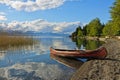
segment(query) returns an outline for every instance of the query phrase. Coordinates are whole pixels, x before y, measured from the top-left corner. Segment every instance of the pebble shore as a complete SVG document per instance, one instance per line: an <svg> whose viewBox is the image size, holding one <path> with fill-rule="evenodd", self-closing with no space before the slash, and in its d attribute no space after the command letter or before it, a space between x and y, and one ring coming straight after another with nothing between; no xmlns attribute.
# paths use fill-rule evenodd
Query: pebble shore
<svg viewBox="0 0 120 80"><path fill-rule="evenodd" d="M96 59L94 60L90 60L84 63L73 75L70 80L120 80L120 40L116 39L108 39L104 42L107 42L103 45L107 50L108 54L106 58L101 60Z"/></svg>

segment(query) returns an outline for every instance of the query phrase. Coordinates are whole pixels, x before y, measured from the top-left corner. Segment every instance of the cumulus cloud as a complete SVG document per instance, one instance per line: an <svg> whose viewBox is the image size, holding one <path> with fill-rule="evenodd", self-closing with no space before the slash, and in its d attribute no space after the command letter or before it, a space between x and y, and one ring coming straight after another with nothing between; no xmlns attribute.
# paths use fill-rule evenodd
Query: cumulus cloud
<svg viewBox="0 0 120 80"><path fill-rule="evenodd" d="M20 0L0 0L0 3L3 4L4 4L13 8L17 10L22 10L30 12L33 11L39 10L43 10L55 8L60 6L64 4L63 3L66 1L64 0L26 0L28 1Z"/></svg>
<svg viewBox="0 0 120 80"><path fill-rule="evenodd" d="M29 80L57 80L55 79L60 80L69 80L69 78L73 73L75 71L69 68L62 69L60 66L61 65L53 64L48 64L41 62L38 63L34 62L27 62L29 63L21 64L16 64L9 67L1 68L0 67L0 71L1 75L0 73L0 78L6 80L26 80L24 79Z"/></svg>
<svg viewBox="0 0 120 80"><path fill-rule="evenodd" d="M4 12L0 12L0 21L4 21L7 20L7 19Z"/></svg>
<svg viewBox="0 0 120 80"><path fill-rule="evenodd" d="M4 29L18 31L22 31L26 32L27 31L31 31L44 32L45 34L45 32L60 33L69 33L74 32L72 31L76 29L76 26L77 28L80 24L81 26L81 23L76 21L77 22L58 22L60 23L56 22L49 22L45 20L39 19L38 20L30 21L21 22L15 21L8 23L0 23L0 26Z"/></svg>
<svg viewBox="0 0 120 80"><path fill-rule="evenodd" d="M2 15L0 15L0 21L3 20L7 20L6 16Z"/></svg>

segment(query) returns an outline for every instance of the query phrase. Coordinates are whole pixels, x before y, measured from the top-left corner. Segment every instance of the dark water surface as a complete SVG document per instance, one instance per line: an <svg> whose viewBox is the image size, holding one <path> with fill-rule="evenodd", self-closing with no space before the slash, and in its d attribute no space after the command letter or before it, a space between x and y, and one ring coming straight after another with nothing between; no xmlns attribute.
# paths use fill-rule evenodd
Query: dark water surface
<svg viewBox="0 0 120 80"><path fill-rule="evenodd" d="M74 48L83 49L88 49L89 46L91 50L101 45L103 43L98 42L82 40L72 41L70 38L66 37L48 37L50 38L33 37L38 40L40 42L32 46L26 46L19 48L20 49L15 48L8 50L0 50L0 80L69 80L69 79L79 66L80 66L84 63L83 62L81 62L86 60L80 59L80 60L74 59L70 59L62 58L51 55L49 49L51 46L55 48L68 49L76 49ZM70 67L67 67L68 65ZM69 63L70 61L70 65ZM65 66L66 64L67 66Z"/></svg>

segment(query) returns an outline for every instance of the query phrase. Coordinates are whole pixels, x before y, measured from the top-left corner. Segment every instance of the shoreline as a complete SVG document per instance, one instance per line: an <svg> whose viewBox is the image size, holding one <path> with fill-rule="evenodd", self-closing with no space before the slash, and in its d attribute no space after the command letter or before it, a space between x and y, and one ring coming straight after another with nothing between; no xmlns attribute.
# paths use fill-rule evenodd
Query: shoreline
<svg viewBox="0 0 120 80"><path fill-rule="evenodd" d="M116 36L108 37L110 36L100 37L93 37L89 36L79 37L74 37L68 36L72 39L76 39L77 38L89 40L97 40L106 42L107 39L115 39L120 40L120 36Z"/></svg>
<svg viewBox="0 0 120 80"><path fill-rule="evenodd" d="M107 49L108 54L106 58L102 60L97 60L99 59L95 60L91 60L84 63L73 75L70 80L120 80L120 40L116 39L107 39L105 44L102 45Z"/></svg>

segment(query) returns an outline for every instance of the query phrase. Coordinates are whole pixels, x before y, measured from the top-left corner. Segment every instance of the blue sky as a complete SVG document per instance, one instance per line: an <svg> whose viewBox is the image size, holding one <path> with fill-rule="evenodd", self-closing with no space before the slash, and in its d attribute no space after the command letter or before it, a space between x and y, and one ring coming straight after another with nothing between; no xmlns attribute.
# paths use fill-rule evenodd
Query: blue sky
<svg viewBox="0 0 120 80"><path fill-rule="evenodd" d="M102 23L106 23L109 19L110 21L110 12L109 14L110 8L113 4L114 0L81 0L0 0L0 23L6 22L4 23L10 23L14 21L21 22L30 21L41 20L41 19L46 21L50 23L51 22L61 23L66 22L79 22L83 24L85 24L89 22L93 19L97 17L100 18L100 19Z"/></svg>

